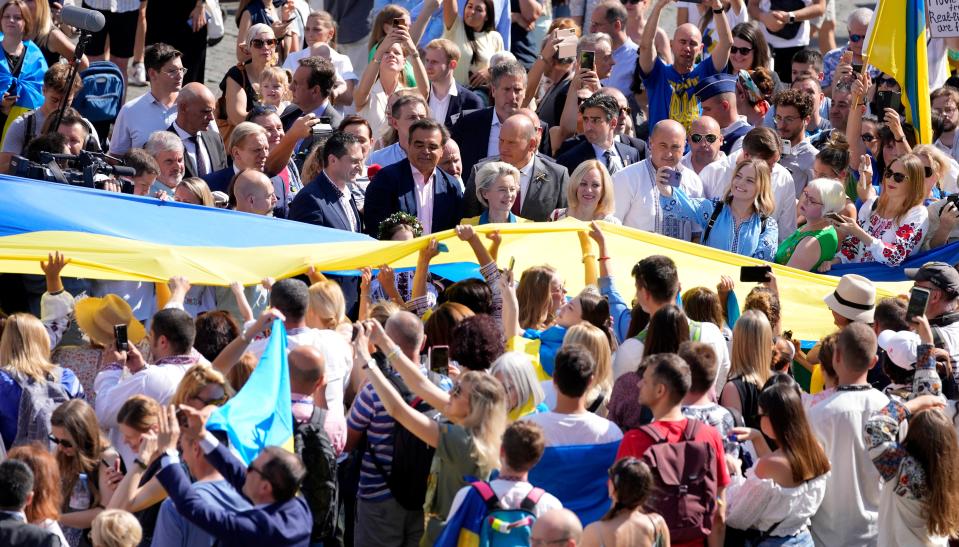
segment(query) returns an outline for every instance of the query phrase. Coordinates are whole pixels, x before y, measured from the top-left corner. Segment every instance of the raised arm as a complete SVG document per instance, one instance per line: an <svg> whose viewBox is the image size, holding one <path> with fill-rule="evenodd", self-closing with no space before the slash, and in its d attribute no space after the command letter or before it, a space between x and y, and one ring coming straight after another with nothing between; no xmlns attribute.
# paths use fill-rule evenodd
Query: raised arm
<svg viewBox="0 0 959 547"><path fill-rule="evenodd" d="M415 300L427 296L427 282L429 275L429 269L430 261L439 254L437 238L431 238L426 246L419 251L417 264L414 276L413 283L412 299Z"/></svg>
<svg viewBox="0 0 959 547"><path fill-rule="evenodd" d="M356 87L354 94L354 105L357 111L361 110L368 104L372 88L379 76L380 65L382 57L392 44L392 35L387 35L379 45L373 58L366 67Z"/></svg>
<svg viewBox="0 0 959 547"><path fill-rule="evenodd" d="M424 0L420 13L414 22L410 30L410 34L415 44L419 44L422 38L426 28L432 16L439 7L439 0Z"/></svg>
<svg viewBox="0 0 959 547"><path fill-rule="evenodd" d="M402 27L398 27L393 29L393 33L396 42L401 44L406 58L410 63L412 67L417 89L425 101L429 99L429 78L417 48L416 44L406 29Z"/></svg>
<svg viewBox="0 0 959 547"><path fill-rule="evenodd" d="M595 254L589 234L585 231L579 231L577 234L581 247L582 261L584 265L584 277L586 285L596 285L599 275L599 267L596 252Z"/></svg>
<svg viewBox="0 0 959 547"><path fill-rule="evenodd" d="M647 75L653 70L657 53L655 38L659 23L662 11L672 0L657 0L644 27L639 50L639 56L640 66L642 73Z"/></svg>
<svg viewBox="0 0 959 547"><path fill-rule="evenodd" d="M444 27L447 31L451 29L459 16L458 9L458 4L457 0L443 0L443 17Z"/></svg>
<svg viewBox="0 0 959 547"><path fill-rule="evenodd" d="M285 320L283 314L274 308L268 308L261 315L255 323L249 327L239 336L230 342L217 356L212 363L213 368L225 375L229 373L230 369L239 361L255 336L265 331L273 321L275 319Z"/></svg>
<svg viewBox="0 0 959 547"><path fill-rule="evenodd" d="M722 72L728 63L730 48L732 44L732 38L731 31L727 15L721 0L713 0L709 3L709 7L714 10L714 18L716 29L717 43L711 54L713 65L717 72ZM715 10L721 10L716 14Z"/></svg>
<svg viewBox="0 0 959 547"><path fill-rule="evenodd" d="M280 173L289 163L295 151L297 142L310 136L311 134L312 126L317 124L321 121L312 113L308 113L296 120L280 141L269 154L266 161L265 169L265 173L270 176L274 176ZM304 181L305 184L311 181Z"/></svg>
<svg viewBox="0 0 959 547"><path fill-rule="evenodd" d="M846 135L847 141L849 145L849 167L858 170L860 167L860 158L866 154L866 149L861 137L862 118L865 110L863 99L870 84L868 75L856 75L856 79L852 84L850 99L851 105L847 122Z"/></svg>

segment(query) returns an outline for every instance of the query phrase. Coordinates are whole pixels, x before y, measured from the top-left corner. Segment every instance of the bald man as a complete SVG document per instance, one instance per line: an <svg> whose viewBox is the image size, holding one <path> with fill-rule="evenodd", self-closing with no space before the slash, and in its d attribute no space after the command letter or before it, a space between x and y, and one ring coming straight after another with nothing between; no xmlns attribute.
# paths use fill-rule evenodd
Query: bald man
<svg viewBox="0 0 959 547"><path fill-rule="evenodd" d="M532 527L530 541L532 545L547 545L559 547L574 547L579 545L583 532L583 528L577 516L570 509L560 508L550 510L538 518Z"/></svg>
<svg viewBox="0 0 959 547"><path fill-rule="evenodd" d="M233 183L233 193L235 197L235 211L265 216L273 216L274 208L277 202L273 182L264 173L251 169L246 169L237 174Z"/></svg>
<svg viewBox="0 0 959 547"><path fill-rule="evenodd" d="M183 142L185 150L185 163L187 176L200 177L227 167L227 155L219 133L209 130L214 117L216 99L211 91L201 83L195 82L183 86L177 97L177 113L175 121L167 129L176 134Z"/></svg>
<svg viewBox="0 0 959 547"><path fill-rule="evenodd" d="M649 156L645 160L628 166L613 176L617 217L624 225L689 241L692 234L692 225L687 221L664 219L656 180L668 181L672 172L679 172L679 185L689 197L703 197L702 181L695 172L681 164L686 142L686 132L679 122L668 119L661 121L655 125L650 136Z"/></svg>
<svg viewBox="0 0 959 547"><path fill-rule="evenodd" d="M318 409L329 409L325 392L327 383L325 378L326 360L323 352L313 345L301 345L289 350L288 357L293 416L297 424L307 423ZM345 447L347 433L345 416L341 413L327 413L323 427L330 439L337 457Z"/></svg>
<svg viewBox="0 0 959 547"><path fill-rule="evenodd" d="M700 116L700 104L694 93L699 80L723 71L728 61L732 37L727 17L720 0L705 0L704 4L715 11L713 15L716 28L717 43L711 55L696 65L696 59L703 50L702 35L697 27L688 23L677 27L671 42L674 64L668 65L659 58L654 40L662 11L672 0L657 0L644 29L639 51L639 63L640 73L649 98L649 125L654 127L660 120L671 119L681 122L688 129L692 121Z"/></svg>
<svg viewBox="0 0 959 547"><path fill-rule="evenodd" d="M500 160L515 166L520 172L520 190L513 207L513 214L525 219L536 221L547 221L554 210L566 207L566 191L569 175L567 169L548 158L537 153L540 137L533 120L536 115L530 111L520 112L507 118L500 128L499 141L499 155L486 158L474 166L467 182L464 197L466 204L466 217L480 216L485 210L476 196L475 174L487 161Z"/></svg>
<svg viewBox="0 0 959 547"><path fill-rule="evenodd" d="M725 160L726 155L721 149L724 141L720 127L716 120L709 116L704 115L691 123L691 127L688 137L688 146L690 151L682 157L681 164L686 167L693 170L697 175L708 165L713 162Z"/></svg>

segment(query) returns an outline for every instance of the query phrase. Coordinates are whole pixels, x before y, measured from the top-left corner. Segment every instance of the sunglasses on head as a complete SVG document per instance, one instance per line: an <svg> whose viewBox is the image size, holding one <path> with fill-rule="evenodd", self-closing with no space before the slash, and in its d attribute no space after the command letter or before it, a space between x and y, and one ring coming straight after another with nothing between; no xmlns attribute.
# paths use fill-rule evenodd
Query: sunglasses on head
<svg viewBox="0 0 959 547"><path fill-rule="evenodd" d="M854 43L858 43L864 39L864 35L853 34L849 34L849 41Z"/></svg>
<svg viewBox="0 0 959 547"><path fill-rule="evenodd" d="M704 138L707 143L711 144L715 143L719 136L712 134L694 134L689 135L693 143L700 143Z"/></svg>
<svg viewBox="0 0 959 547"><path fill-rule="evenodd" d="M754 48L748 47L744 47L730 46L730 52L734 54L746 55L752 52Z"/></svg>
<svg viewBox="0 0 959 547"><path fill-rule="evenodd" d="M904 173L893 172L891 168L887 168L884 174L885 179L891 178L897 183L901 183L905 180L906 176Z"/></svg>
<svg viewBox="0 0 959 547"><path fill-rule="evenodd" d="M64 439L60 439L51 434L48 437L49 441L64 448L69 449L74 447L72 442Z"/></svg>
<svg viewBox="0 0 959 547"><path fill-rule="evenodd" d="M273 47L277 44L277 40L272 38L270 39L255 39L251 40L251 46L257 49L261 49L265 47Z"/></svg>

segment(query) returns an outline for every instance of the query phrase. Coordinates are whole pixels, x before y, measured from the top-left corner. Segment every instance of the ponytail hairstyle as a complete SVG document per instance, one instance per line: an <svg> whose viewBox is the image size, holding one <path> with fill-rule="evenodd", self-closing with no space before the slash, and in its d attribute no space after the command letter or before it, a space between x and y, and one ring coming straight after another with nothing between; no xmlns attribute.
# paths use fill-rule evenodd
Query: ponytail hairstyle
<svg viewBox="0 0 959 547"><path fill-rule="evenodd" d="M616 338L612 330L612 321L610 308L608 299L593 288L585 288L578 296L580 304L582 320L591 324L603 331L607 338L611 351L615 352L618 346Z"/></svg>
<svg viewBox="0 0 959 547"><path fill-rule="evenodd" d="M650 495L653 484L653 476L647 465L635 457L626 457L615 462L608 472L609 479L613 487L615 501L607 513L601 517L601 521L610 521L624 511L632 511L644 505Z"/></svg>

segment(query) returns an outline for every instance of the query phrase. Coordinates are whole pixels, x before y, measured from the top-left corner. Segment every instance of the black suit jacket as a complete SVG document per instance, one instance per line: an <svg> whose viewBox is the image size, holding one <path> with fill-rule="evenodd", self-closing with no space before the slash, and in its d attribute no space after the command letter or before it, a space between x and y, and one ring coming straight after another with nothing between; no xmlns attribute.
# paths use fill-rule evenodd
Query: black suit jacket
<svg viewBox="0 0 959 547"><path fill-rule="evenodd" d="M647 158L647 145L645 141L640 138L627 135L619 135L618 138L621 142L629 145L638 151L638 162ZM567 139L560 145L555 157L558 158L579 144L585 141L585 136L580 134Z"/></svg>
<svg viewBox="0 0 959 547"><path fill-rule="evenodd" d="M294 104L290 104L280 115L281 121L285 131L288 131L295 121L304 114L301 108ZM340 123L343 121L344 117L342 113L338 111L330 103L327 107L323 115L330 118L332 128L337 129Z"/></svg>
<svg viewBox="0 0 959 547"><path fill-rule="evenodd" d="M215 537L221 545L276 545L308 547L312 528L312 518L307 504L302 496L297 496L286 502L259 506L243 511L228 510L207 504L191 485L191 481L181 465L171 464L161 469L156 476L181 515L195 525ZM248 469L221 443L206 456L207 460L238 492L242 490Z"/></svg>
<svg viewBox="0 0 959 547"><path fill-rule="evenodd" d="M6 513L0 513L0 545L7 547L59 547L61 542L59 538L54 534L34 525L23 522Z"/></svg>
<svg viewBox="0 0 959 547"><path fill-rule="evenodd" d="M235 174L232 164L213 172L201 178L204 180L211 191L219 191L230 195L230 184ZM287 218L289 207L293 197L287 190L282 178L275 176L270 178L274 188L274 192L277 198L277 202L274 208L274 216L278 218Z"/></svg>
<svg viewBox="0 0 959 547"><path fill-rule="evenodd" d="M470 172L474 166L487 156L494 107L488 107L461 115L460 119L452 126L451 137L459 144L464 173ZM548 127L541 120L542 138L540 146L540 151L547 155L550 150Z"/></svg>
<svg viewBox="0 0 959 547"><path fill-rule="evenodd" d="M375 238L378 234L379 224L390 215L398 211L403 211L413 215L417 215L417 202L411 165L408 158L379 170L367 188L364 208L366 232ZM437 167L434 171L433 188L432 232L438 232L455 227L463 217L463 194L454 178Z"/></svg>
<svg viewBox="0 0 959 547"><path fill-rule="evenodd" d="M522 198L522 205L519 216L526 219L536 221L547 221L554 210L558 208L563 208L567 206L567 199L566 195L569 176L566 168L554 162L541 154L537 154L534 158L533 171L527 195ZM478 170L484 163L498 159L498 155L485 159L474 167L466 184L465 198L466 204L466 217L476 216L482 213L484 208L477 198L475 177Z"/></svg>
<svg viewBox="0 0 959 547"><path fill-rule="evenodd" d="M557 156L556 162L564 166L571 173L583 162L592 159L597 159L594 148L589 142L584 140L564 153ZM631 146L615 141L614 146L625 167L634 163L641 161L639 157L639 152Z"/></svg>
<svg viewBox="0 0 959 547"><path fill-rule="evenodd" d="M206 130L199 133L199 138L206 150L210 163L210 174L228 166L227 155L221 136L215 132ZM194 160L184 151L184 157L186 176L193 177L199 177L196 164ZM173 124L167 129L179 137L179 135L175 129Z"/></svg>
<svg viewBox="0 0 959 547"><path fill-rule="evenodd" d="M450 99L444 124L447 128L451 129L456 121L460 118L463 113L484 108L484 104L481 98L475 93L458 83L456 83L457 95L450 96Z"/></svg>

